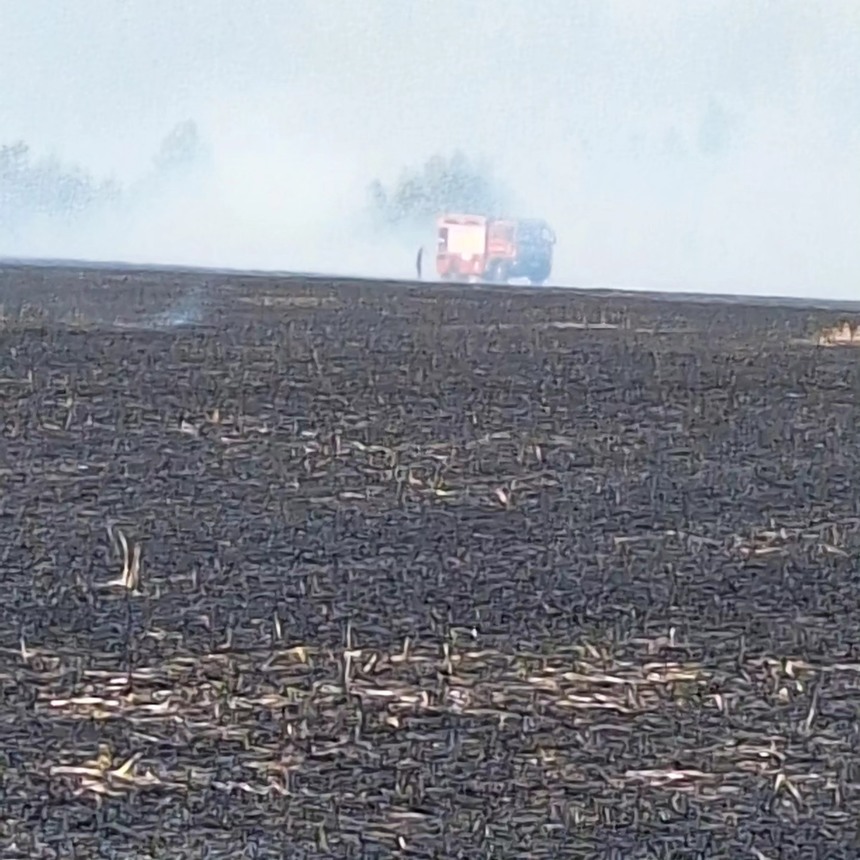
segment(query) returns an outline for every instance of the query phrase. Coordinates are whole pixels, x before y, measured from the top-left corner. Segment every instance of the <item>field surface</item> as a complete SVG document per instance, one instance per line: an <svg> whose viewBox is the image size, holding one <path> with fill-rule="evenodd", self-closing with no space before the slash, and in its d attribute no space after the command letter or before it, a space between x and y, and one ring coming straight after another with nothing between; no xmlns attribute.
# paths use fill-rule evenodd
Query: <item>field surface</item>
<svg viewBox="0 0 860 860"><path fill-rule="evenodd" d="M819 348L815 334L843 319L836 310L526 289L437 288L180 272L8 266L0 275L0 854L28 858L509 858L854 858L860 802L860 503L860 360L850 347Z"/></svg>

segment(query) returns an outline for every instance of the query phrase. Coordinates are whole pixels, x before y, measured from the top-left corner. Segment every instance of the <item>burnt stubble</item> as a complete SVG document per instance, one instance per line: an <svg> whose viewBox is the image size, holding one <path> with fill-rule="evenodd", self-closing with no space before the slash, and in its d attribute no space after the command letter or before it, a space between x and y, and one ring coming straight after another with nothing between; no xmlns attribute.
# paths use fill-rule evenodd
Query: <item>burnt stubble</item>
<svg viewBox="0 0 860 860"><path fill-rule="evenodd" d="M831 310L523 289L437 288L216 274L17 267L0 271L0 402L2 406L0 668L0 836L5 856L70 857L850 857L860 808L860 627L857 352L814 345L817 331L840 320Z"/></svg>

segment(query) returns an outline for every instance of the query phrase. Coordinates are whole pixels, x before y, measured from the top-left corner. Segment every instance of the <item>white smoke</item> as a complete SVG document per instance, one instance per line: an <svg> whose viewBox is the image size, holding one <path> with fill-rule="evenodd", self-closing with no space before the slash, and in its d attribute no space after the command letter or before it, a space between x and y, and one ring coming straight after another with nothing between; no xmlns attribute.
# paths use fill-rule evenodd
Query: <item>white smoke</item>
<svg viewBox="0 0 860 860"><path fill-rule="evenodd" d="M413 273L414 236L374 236L363 217L366 187L375 177L388 181L437 152L486 156L529 214L548 217L559 237L553 282L856 298L860 273L860 8L854 0L688 0L578 2L574 0L371 0L341 5L331 0L188 0L180 5L166 0L30 0L0 8L0 144L22 139L35 150L81 166L97 178L116 177L126 190L124 210L67 224L44 218L0 237L0 253L408 277ZM209 152L196 171L168 182L154 181L152 159L167 131L185 118L196 121Z"/></svg>

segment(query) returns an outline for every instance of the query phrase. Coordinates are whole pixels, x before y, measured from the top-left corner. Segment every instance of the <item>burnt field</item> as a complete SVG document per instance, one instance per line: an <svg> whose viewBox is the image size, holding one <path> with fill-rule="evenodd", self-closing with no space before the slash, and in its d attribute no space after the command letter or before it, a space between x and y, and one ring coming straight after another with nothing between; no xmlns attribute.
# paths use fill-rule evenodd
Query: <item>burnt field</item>
<svg viewBox="0 0 860 860"><path fill-rule="evenodd" d="M260 858L853 857L860 800L860 505L858 499L860 357L854 349L816 347L816 333L842 319L835 310L665 300L556 291L434 288L217 275L18 267L0 271L0 583L0 844L7 857Z"/></svg>

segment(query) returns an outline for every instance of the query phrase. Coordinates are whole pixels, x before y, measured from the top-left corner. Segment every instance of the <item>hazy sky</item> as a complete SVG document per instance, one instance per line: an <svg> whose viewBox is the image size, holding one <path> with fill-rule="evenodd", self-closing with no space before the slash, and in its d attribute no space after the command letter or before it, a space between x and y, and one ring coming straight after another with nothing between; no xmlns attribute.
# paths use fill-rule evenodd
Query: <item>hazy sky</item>
<svg viewBox="0 0 860 860"><path fill-rule="evenodd" d="M162 137L179 120L195 118L210 144L214 163L204 187L148 208L122 235L92 228L87 235L41 235L30 250L184 262L396 272L409 273L413 251L352 246L345 225L367 182L454 146L490 159L529 212L550 218L559 237L555 279L577 284L659 285L741 291L860 297L860 2L847 0L365 0L0 0L0 142L23 138L38 152L50 152L129 182L146 171Z"/></svg>

